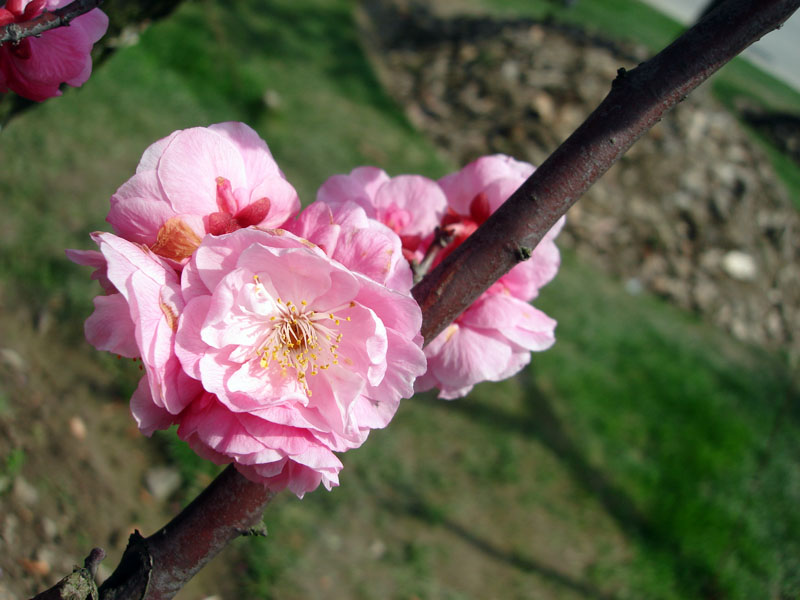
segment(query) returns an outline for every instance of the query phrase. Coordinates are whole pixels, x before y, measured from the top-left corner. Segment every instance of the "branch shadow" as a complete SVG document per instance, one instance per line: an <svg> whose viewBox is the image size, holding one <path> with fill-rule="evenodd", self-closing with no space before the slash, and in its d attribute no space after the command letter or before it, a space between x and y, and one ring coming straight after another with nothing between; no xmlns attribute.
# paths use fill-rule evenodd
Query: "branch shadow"
<svg viewBox="0 0 800 600"><path fill-rule="evenodd" d="M458 522L445 516L441 511L427 501L411 487L401 486L397 490L401 499L383 501L386 508L395 513L401 512L432 526L440 526L489 557L524 572L534 575L584 596L596 600L615 600L615 596L608 595L579 580L573 578L537 561L531 559L516 551L502 548L490 540L477 535Z"/></svg>
<svg viewBox="0 0 800 600"><path fill-rule="evenodd" d="M674 557L677 566L676 579L684 593L712 600L722 600L727 596L720 586L717 574L707 566L687 557L677 541L664 536L628 494L615 483L608 474L591 464L566 431L550 400L543 392L528 368L518 376L526 393L524 411L517 413L503 410L496 405L489 405L466 401L447 403L435 401L427 405L450 411L456 411L485 426L535 439L550 450L567 468L573 480L587 492L595 496L622 531L656 552Z"/></svg>

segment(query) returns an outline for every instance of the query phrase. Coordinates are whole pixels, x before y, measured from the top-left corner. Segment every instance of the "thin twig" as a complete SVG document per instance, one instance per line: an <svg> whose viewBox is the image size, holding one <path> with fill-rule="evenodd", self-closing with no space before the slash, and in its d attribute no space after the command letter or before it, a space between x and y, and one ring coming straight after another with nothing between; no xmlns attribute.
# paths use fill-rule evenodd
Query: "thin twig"
<svg viewBox="0 0 800 600"><path fill-rule="evenodd" d="M454 239L452 231L446 227L436 227L433 240L427 250L421 262L412 264L413 280L415 284L422 280L431 268L437 257Z"/></svg>
<svg viewBox="0 0 800 600"><path fill-rule="evenodd" d="M46 31L59 27L68 26L71 21L97 7L101 4L103 0L75 0L69 4L54 11L46 11L31 20L20 23L13 23L0 27L0 44L7 42L17 43L26 37L37 36Z"/></svg>

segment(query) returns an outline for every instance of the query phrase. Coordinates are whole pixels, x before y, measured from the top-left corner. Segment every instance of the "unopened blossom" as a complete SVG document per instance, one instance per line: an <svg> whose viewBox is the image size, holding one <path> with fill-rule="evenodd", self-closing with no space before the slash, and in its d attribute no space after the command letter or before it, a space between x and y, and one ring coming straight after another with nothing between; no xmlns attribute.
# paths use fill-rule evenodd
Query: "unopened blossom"
<svg viewBox="0 0 800 600"><path fill-rule="evenodd" d="M362 207L368 216L383 223L400 236L406 258L410 260L422 258L416 254L424 239L431 237L446 209L446 199L441 189L434 181L419 175L402 175L390 177L380 168L366 166L356 168L349 174L334 175L324 182L317 194L317 201L333 206L352 202Z"/></svg>
<svg viewBox="0 0 800 600"><path fill-rule="evenodd" d="M41 101L61 94L59 86L63 83L76 87L88 81L92 69L91 48L105 34L108 24L108 18L100 9L96 8L70 21L69 26L55 28L44 32L38 37L26 37L16 43L8 42L0 45L0 92L12 91L23 97L36 101ZM28 21L38 16L45 10L52 11L69 4L71 0L8 0L0 9L0 26Z"/></svg>
<svg viewBox="0 0 800 600"><path fill-rule="evenodd" d="M250 226L269 228L279 227L298 212L300 205L296 191L286 179L273 158L266 143L248 126L242 123L228 122L177 131L147 147L134 174L111 198L111 207L107 220L118 235L130 241L143 244L178 268L186 262L206 234L220 235Z"/></svg>

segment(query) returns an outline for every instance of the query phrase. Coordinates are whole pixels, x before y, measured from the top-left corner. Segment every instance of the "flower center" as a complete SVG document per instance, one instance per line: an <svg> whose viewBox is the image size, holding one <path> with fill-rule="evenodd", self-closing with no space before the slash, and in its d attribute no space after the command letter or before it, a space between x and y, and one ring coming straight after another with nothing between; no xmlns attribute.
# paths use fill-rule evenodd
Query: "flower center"
<svg viewBox="0 0 800 600"><path fill-rule="evenodd" d="M267 332L256 347L256 355L260 357L260 366L265 369L276 363L283 376L287 376L290 369L308 396L313 395L308 386L307 375L313 376L339 363L339 355L338 351L343 335L339 330L342 320L351 321L350 316L341 317L331 312L321 313L310 309L306 300L301 300L299 304L275 298L275 311L269 316ZM260 300L268 295L257 275L254 275L255 285L254 292ZM356 302L350 302L349 307L354 307Z"/></svg>

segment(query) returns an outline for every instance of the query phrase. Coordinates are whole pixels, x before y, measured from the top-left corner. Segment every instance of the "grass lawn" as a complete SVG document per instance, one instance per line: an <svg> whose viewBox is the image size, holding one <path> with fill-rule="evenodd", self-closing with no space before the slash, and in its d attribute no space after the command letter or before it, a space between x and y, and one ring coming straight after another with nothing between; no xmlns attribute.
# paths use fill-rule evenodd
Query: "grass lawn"
<svg viewBox="0 0 800 600"><path fill-rule="evenodd" d="M225 557L243 598L396 598L400 599L535 598L796 598L800 591L800 410L781 358L748 348L650 297L627 295L620 284L568 257L556 281L543 290L537 305L559 320L558 342L519 377L503 383L480 385L467 399L445 403L425 394L405 402L388 430L374 432L365 447L343 456L342 486L332 492L318 491L299 501L285 493L266 511L269 538L241 540ZM80 327L97 292L86 271L67 263L64 247L89 248L88 231L104 228L109 196L132 173L145 146L175 129L226 120L245 120L265 137L279 163L307 203L325 177L371 163L392 173L415 172L437 177L453 169L383 92L363 55L348 0L279 0L226 3L208 0L184 4L172 17L144 32L139 44L119 51L84 87L27 112L2 132L0 186L5 211L0 230L0 298L4 313L57 321L52 337L53 353L88 352ZM169 434L159 436L183 472L188 496L213 472ZM133 390L136 374L97 354L98 368L116 368L123 386ZM628 31L620 22L598 16L612 33ZM580 2L577 10L593 11L598 3ZM648 12L634 17L649 24Z"/></svg>

